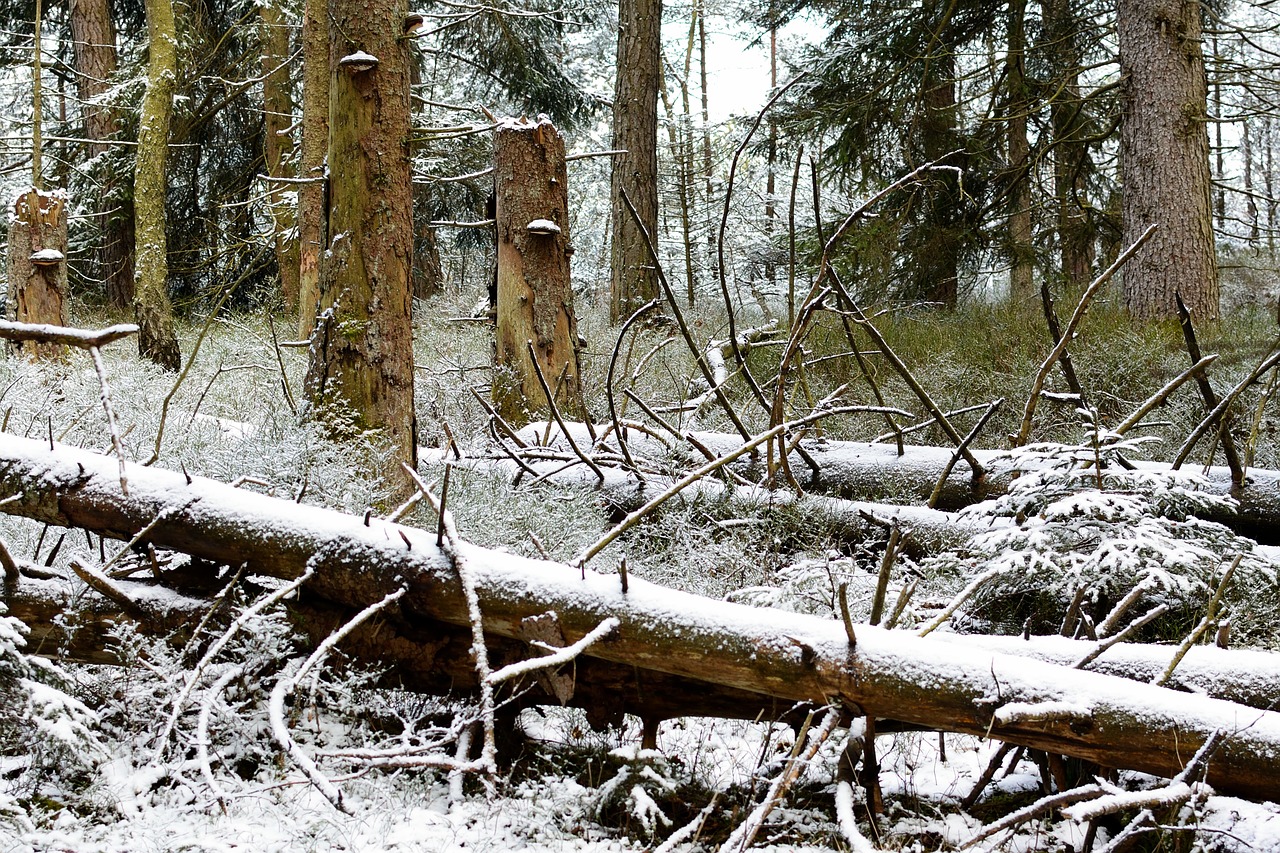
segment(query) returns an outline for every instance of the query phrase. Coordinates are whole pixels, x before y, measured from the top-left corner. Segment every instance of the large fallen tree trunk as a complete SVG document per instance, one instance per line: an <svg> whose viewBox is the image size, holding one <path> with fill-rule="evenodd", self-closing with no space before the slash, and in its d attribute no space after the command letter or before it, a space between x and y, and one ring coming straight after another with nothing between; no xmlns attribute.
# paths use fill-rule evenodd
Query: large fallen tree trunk
<svg viewBox="0 0 1280 853"><path fill-rule="evenodd" d="M855 646L837 621L717 602L632 579L625 591L619 578L462 544L457 557L467 563L489 635L519 641L525 620L554 610L566 640L575 641L612 617L618 628L585 653L605 661L782 700L842 703L871 715L941 729L987 736L1114 766L1169 776L1215 732L1224 735L1207 771L1210 782L1221 790L1259 798L1280 798L1280 714L997 653L980 653L954 642L859 626ZM285 579L315 572L305 589L340 608L362 607L400 588L408 589L387 621L399 629L429 638L437 623L466 627L470 620L456 566L426 532L244 492L225 485L172 472L130 466L127 497L114 460L83 451L0 435L0 492L6 512L128 539L147 526L146 542Z"/></svg>
<svg viewBox="0 0 1280 853"><path fill-rule="evenodd" d="M790 468L804 489L850 500L875 501L890 499L927 501L945 470L952 466L935 508L952 511L1003 493L1011 480L1012 468L998 450L972 450L973 454L986 471L976 483L966 463L953 464L951 448L907 445L900 457L894 445L844 441L804 441L805 455L790 453ZM1265 544L1280 544L1280 471L1250 468L1242 488L1234 488L1229 468L1188 466L1182 470L1204 475L1211 493L1232 496L1239 504L1234 510L1212 509L1197 514ZM721 456L741 446L743 442L737 435L694 431L693 438L710 451ZM671 452L666 445L637 431L630 431L628 439L632 452L665 456ZM531 424L519 434L537 443L549 436L551 444L568 449L556 425ZM735 471L754 480L764 478L764 456L754 453L733 464ZM1160 472L1170 471L1169 464L1139 461L1134 463L1137 468ZM571 423L575 439L591 446L585 426ZM689 450L689 459L700 460Z"/></svg>

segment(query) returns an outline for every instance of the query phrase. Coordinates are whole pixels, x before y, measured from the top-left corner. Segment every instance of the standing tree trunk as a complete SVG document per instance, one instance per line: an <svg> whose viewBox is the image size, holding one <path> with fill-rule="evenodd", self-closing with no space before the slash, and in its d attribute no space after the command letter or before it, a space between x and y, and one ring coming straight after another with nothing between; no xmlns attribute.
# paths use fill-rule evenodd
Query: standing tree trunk
<svg viewBox="0 0 1280 853"><path fill-rule="evenodd" d="M116 35L107 0L69 0L69 21L72 33L76 85L90 158L97 158L109 149L105 143L117 129L117 118L113 110L102 101L110 87L110 80L117 71ZM100 235L97 256L98 277L105 282L106 295L111 306L121 311L132 310L134 291L133 249L134 245L132 198L115 171L108 167L94 170L103 179L104 189L100 200L109 210L96 216Z"/></svg>
<svg viewBox="0 0 1280 853"><path fill-rule="evenodd" d="M305 339L310 337L315 326L317 305L319 298L320 257L325 241L325 157L328 149L329 63L328 29L325 20L326 0L306 0L302 30L303 62L302 138L298 176L305 180L298 188L299 308L299 337Z"/></svg>
<svg viewBox="0 0 1280 853"><path fill-rule="evenodd" d="M1050 103L1050 123L1052 127L1054 197L1062 283L1069 288L1082 287L1090 280L1095 257L1094 230L1085 211L1087 204L1087 177L1092 167L1086 140L1091 134L1086 118L1079 80L1082 62L1079 21L1068 0L1045 0L1042 5L1045 50L1058 93Z"/></svg>
<svg viewBox="0 0 1280 853"><path fill-rule="evenodd" d="M914 298L921 298L953 310L958 302L959 259L964 200L959 175L948 169L933 174L926 184L923 221L917 226L926 233L915 243L917 251L914 261L916 282L909 295ZM926 69L922 82L922 114L920 122L919 139L925 162L937 161L957 150L957 99L954 56L946 47L926 59Z"/></svg>
<svg viewBox="0 0 1280 853"><path fill-rule="evenodd" d="M1193 315L1202 321L1219 317L1219 286L1213 234L1208 137L1206 127L1207 82L1201 43L1200 4L1191 0L1118 0L1117 25L1121 64L1121 163L1123 182L1123 242L1130 245L1154 222L1160 228L1130 260L1123 272L1125 302L1132 319L1146 321L1176 317L1175 294L1180 294Z"/></svg>
<svg viewBox="0 0 1280 853"><path fill-rule="evenodd" d="M657 107L661 50L660 29L662 9L661 0L621 0L619 10L619 30L617 48L617 69L613 116L614 148L627 152L613 157L611 176L612 212L612 272L610 316L615 323L659 294L656 272L643 240L640 229L622 204L621 196L624 191L631 200L645 229L656 241L658 216L657 183Z"/></svg>
<svg viewBox="0 0 1280 853"><path fill-rule="evenodd" d="M178 370L181 359L167 289L168 270L165 208L167 147L177 66L176 27L171 0L145 0L149 47L147 83L141 109L134 177L134 195L136 230L136 272L134 310L139 327L139 349L141 355L170 370Z"/></svg>
<svg viewBox="0 0 1280 853"><path fill-rule="evenodd" d="M1038 294L1033 281L1035 258L1032 229L1030 148L1028 138L1028 117L1032 109L1030 94L1026 79L1026 47L1025 24L1026 0L1011 0L1009 7L1007 71L1008 101L1006 132L1008 168L1012 171L1007 227L1011 260L1010 281L1010 298L1017 306L1026 306L1036 300Z"/></svg>
<svg viewBox="0 0 1280 853"><path fill-rule="evenodd" d="M65 252L67 244L67 213L64 194L60 191L50 193L31 188L22 192L16 199L9 228L8 295L6 316L19 322L38 324L67 325L65 302L67 275ZM58 358L65 350L62 345L29 341L19 345L22 353L31 358Z"/></svg>
<svg viewBox="0 0 1280 853"><path fill-rule="evenodd" d="M577 420L585 414L579 378L579 345L570 278L571 248L568 231L567 176L563 138L548 120L535 123L508 122L494 132L495 163L497 258L497 326L496 357L498 373L493 382L494 402L500 414L509 422L522 425L549 409L532 360L536 354L538 368L554 393L556 405L567 417Z"/></svg>
<svg viewBox="0 0 1280 853"><path fill-rule="evenodd" d="M271 178L293 177L289 163L292 146L293 105L289 65L289 29L278 3L273 1L258 5L262 32L264 131L264 155L266 174ZM288 309L299 303L299 258L298 241L294 231L297 212L282 183L268 182L268 205L273 221L273 238L283 302Z"/></svg>
<svg viewBox="0 0 1280 853"><path fill-rule="evenodd" d="M339 431L379 430L393 449L384 476L398 495L410 486L400 462L416 465L416 424L414 415L412 330L410 321L413 233L409 151L410 115L408 46L402 36L407 10L406 0L330 0L328 6L330 62L328 248L321 271L317 328L312 339L306 385L312 409Z"/></svg>

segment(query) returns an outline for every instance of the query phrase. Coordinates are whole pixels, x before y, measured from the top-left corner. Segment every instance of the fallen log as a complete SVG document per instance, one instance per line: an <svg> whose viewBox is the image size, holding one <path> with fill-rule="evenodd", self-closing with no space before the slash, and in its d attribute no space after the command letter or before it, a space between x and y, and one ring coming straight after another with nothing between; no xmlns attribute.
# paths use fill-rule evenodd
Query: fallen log
<svg viewBox="0 0 1280 853"><path fill-rule="evenodd" d="M894 445L807 439L801 443L814 468L797 452L789 456L791 470L804 489L848 500L873 501L927 500L953 457L952 449L908 444L900 457ZM1263 544L1280 545L1280 470L1249 469L1244 487L1234 488L1229 467L1214 466L1205 471L1196 465L1182 469L1205 476L1210 493L1234 498L1239 503L1235 509L1212 509L1196 513L1199 517L1226 525L1239 533ZM950 511L1005 493L1014 471L998 450L972 450L986 474L975 483L967 466L953 466L940 493L935 508ZM713 454L721 455L743 445L738 435L694 431L693 437ZM672 452L662 443L635 430L627 436L633 453L667 456ZM550 435L550 444L564 443L558 426L543 423L526 426L519 434L535 443ZM766 474L762 455L747 455L732 466L740 475L760 481ZM1136 468L1160 472L1171 471L1167 463L1136 461ZM591 444L583 424L569 424L575 439Z"/></svg>
<svg viewBox="0 0 1280 853"><path fill-rule="evenodd" d="M1101 764L1170 776L1214 733L1223 737L1207 771L1210 783L1224 791L1260 799L1280 797L1280 714L1008 655L983 652L949 641L859 625L854 645L837 621L713 601L632 579L625 591L617 578L554 563L532 560L464 544L457 555L468 564L488 635L520 641L524 620L554 611L566 640L576 641L608 618L617 618L620 627L585 653L593 658L788 701L838 702L861 713L939 729L992 737ZM386 617L429 636L435 623L470 625L456 567L424 531L244 492L214 481L130 465L129 495L122 494L114 459L5 435L0 436L0 491L5 512L127 539L147 527L145 541L225 564L248 563L251 571L290 579L314 569L305 590L343 608L363 607L402 587L408 590Z"/></svg>

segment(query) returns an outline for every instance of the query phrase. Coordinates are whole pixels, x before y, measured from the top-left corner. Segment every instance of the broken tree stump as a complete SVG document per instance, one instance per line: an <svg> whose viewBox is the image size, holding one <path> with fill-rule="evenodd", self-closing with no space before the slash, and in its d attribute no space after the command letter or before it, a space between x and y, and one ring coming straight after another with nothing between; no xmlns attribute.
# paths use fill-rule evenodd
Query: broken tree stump
<svg viewBox="0 0 1280 853"><path fill-rule="evenodd" d="M497 411L511 424L522 425L550 411L538 372L551 390L556 406L565 417L577 420L585 412L579 380L579 340L571 286L567 175L564 140L551 122L542 117L536 121L507 121L494 132L497 256L497 299L496 368L492 394Z"/></svg>
<svg viewBox="0 0 1280 853"><path fill-rule="evenodd" d="M64 326L68 325L65 304L67 285L67 217L65 192L57 191L49 192L29 188L22 191L15 200L10 220L9 237L7 318L22 323ZM66 350L61 344L25 340L16 347L25 356L36 359L60 358Z"/></svg>

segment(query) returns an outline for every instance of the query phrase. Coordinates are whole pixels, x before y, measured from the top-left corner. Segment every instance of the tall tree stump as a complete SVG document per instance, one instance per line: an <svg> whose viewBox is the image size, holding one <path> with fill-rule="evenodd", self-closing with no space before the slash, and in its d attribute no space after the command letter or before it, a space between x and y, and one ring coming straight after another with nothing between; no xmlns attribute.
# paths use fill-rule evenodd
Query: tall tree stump
<svg viewBox="0 0 1280 853"><path fill-rule="evenodd" d="M494 131L495 156L497 260L497 300L496 373L493 384L493 399L498 412L513 425L522 425L550 409L537 374L532 354L562 413L575 420L585 415L579 376L579 342L570 281L571 247L568 230L567 173L563 138L551 122L543 118L537 121L508 121Z"/></svg>
<svg viewBox="0 0 1280 853"><path fill-rule="evenodd" d="M19 322L67 325L65 298L67 286L67 267L65 256L67 241L67 216L65 195L61 191L45 192L32 188L23 191L14 203L9 235L7 316ZM58 358L65 352L62 345L29 341L18 345L21 352L30 358Z"/></svg>

